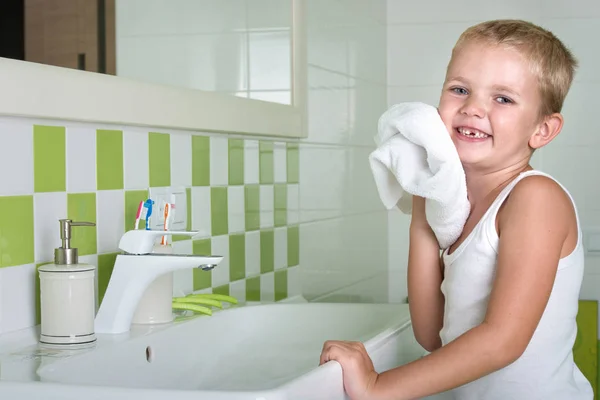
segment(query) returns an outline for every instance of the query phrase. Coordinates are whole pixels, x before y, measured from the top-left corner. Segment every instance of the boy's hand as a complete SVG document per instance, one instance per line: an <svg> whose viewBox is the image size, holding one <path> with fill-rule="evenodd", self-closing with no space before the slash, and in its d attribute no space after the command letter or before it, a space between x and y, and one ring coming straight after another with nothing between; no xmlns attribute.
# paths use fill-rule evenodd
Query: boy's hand
<svg viewBox="0 0 600 400"><path fill-rule="evenodd" d="M339 362L342 368L344 388L351 400L371 400L374 398L372 394L378 377L371 360L365 349L364 345L360 342L338 341L328 341L324 344L320 359L320 365L332 360Z"/></svg>

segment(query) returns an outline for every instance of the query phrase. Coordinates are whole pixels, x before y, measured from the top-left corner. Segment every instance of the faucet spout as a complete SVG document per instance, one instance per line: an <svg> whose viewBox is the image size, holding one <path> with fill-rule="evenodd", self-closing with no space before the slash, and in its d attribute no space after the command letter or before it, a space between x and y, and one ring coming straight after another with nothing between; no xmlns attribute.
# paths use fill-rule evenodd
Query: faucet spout
<svg viewBox="0 0 600 400"><path fill-rule="evenodd" d="M113 271L105 294L95 319L95 333L106 333L117 334L129 331L136 308L147 287L160 275L182 269L195 268L212 269L222 261L223 256L209 256L156 254L142 255L118 254L116 260Z"/></svg>

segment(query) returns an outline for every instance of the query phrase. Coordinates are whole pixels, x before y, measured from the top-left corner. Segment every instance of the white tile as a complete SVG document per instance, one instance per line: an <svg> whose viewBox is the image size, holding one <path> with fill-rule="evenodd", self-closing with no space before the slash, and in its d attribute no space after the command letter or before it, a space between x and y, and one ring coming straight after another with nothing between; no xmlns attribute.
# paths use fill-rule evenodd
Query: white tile
<svg viewBox="0 0 600 400"><path fill-rule="evenodd" d="M262 274L260 277L261 302L274 302L275 296L274 297L275 292L274 281L274 272L268 272L270 273Z"/></svg>
<svg viewBox="0 0 600 400"><path fill-rule="evenodd" d="M440 81L438 84L421 86L388 86L388 107L402 102L412 101L421 102L437 107L439 103L443 82Z"/></svg>
<svg viewBox="0 0 600 400"><path fill-rule="evenodd" d="M229 158L228 139L225 137L214 137L210 137L210 186L224 185L228 185L228 156Z"/></svg>
<svg viewBox="0 0 600 400"><path fill-rule="evenodd" d="M600 145L600 135L596 134L590 134L590 127L596 125L596 111L600 105L600 98L596 95L600 90L600 83L580 82L574 82L565 101L563 108L561 112L564 117L564 125L562 131L553 141L551 146L567 145L595 146L597 149Z"/></svg>
<svg viewBox="0 0 600 400"><path fill-rule="evenodd" d="M211 252L215 255L223 256L223 259L216 268L212 270L212 287L220 286L230 282L229 263L229 235L222 235L220 236L211 237Z"/></svg>
<svg viewBox="0 0 600 400"><path fill-rule="evenodd" d="M259 29L263 30L270 29L291 29L292 23L292 1L270 0L252 0L247 2L247 16L248 28L253 29Z"/></svg>
<svg viewBox="0 0 600 400"><path fill-rule="evenodd" d="M244 186L228 186L228 216L229 232L232 233L245 232L245 195Z"/></svg>
<svg viewBox="0 0 600 400"><path fill-rule="evenodd" d="M387 31L387 27L379 24L369 25L365 24L354 27L349 32L350 35L348 43L349 75L372 83L387 84L387 52L388 50L386 41Z"/></svg>
<svg viewBox="0 0 600 400"><path fill-rule="evenodd" d="M387 87L385 84L373 83L357 79L351 78L351 92L349 96L349 123L348 144L355 145L367 146L372 150L374 143L373 137L377 134L377 125L380 117L388 109L387 98Z"/></svg>
<svg viewBox="0 0 600 400"><path fill-rule="evenodd" d="M308 140L312 142L325 143L346 143L348 139L348 133L350 121L349 110L350 83L349 78L345 75L336 74L316 67L309 66L308 71Z"/></svg>
<svg viewBox="0 0 600 400"><path fill-rule="evenodd" d="M397 209L388 211L388 239L389 243L388 250L388 267L390 271L405 271L407 270L409 243L409 236L410 216L402 213Z"/></svg>
<svg viewBox="0 0 600 400"><path fill-rule="evenodd" d="M579 62L579 67L575 75L575 81L586 82L600 82L597 71L600 69L600 54L597 50L598 47L596 38L600 31L600 18L582 18L580 19L560 19L548 20L544 22L544 27L552 31L573 53Z"/></svg>
<svg viewBox="0 0 600 400"><path fill-rule="evenodd" d="M593 0L579 0L575 3L567 0L543 0L544 5L541 9L542 15L545 18L555 18L559 19L564 18L600 18L600 2Z"/></svg>
<svg viewBox="0 0 600 400"><path fill-rule="evenodd" d="M259 184L259 142L255 140L244 140L244 180L245 184Z"/></svg>
<svg viewBox="0 0 600 400"><path fill-rule="evenodd" d="M300 266L296 266L287 269L288 287L288 298L290 297L302 295L301 277L300 276L301 271Z"/></svg>
<svg viewBox="0 0 600 400"><path fill-rule="evenodd" d="M53 260L54 254L54 248L61 247L59 220L67 218L67 196L66 192L51 192L47 193L38 193L34 194L34 215L35 259L36 263L43 262L47 262Z"/></svg>
<svg viewBox="0 0 600 400"><path fill-rule="evenodd" d="M0 174L0 196L32 194L34 191L34 172L33 149L33 127L31 123L22 122L14 119L0 118L0 140L3 144L0 148L0 170L4 172Z"/></svg>
<svg viewBox="0 0 600 400"><path fill-rule="evenodd" d="M274 185L261 185L260 188L259 201L260 199L260 228L269 228L274 226Z"/></svg>
<svg viewBox="0 0 600 400"><path fill-rule="evenodd" d="M600 205L597 200L600 196L600 185L594 184L590 184L590 178L581 173L581 171L600 171L600 157L598 157L598 150L596 146L568 146L552 143L543 149L543 170L551 175L566 187L575 200L578 210L583 211L600 210Z"/></svg>
<svg viewBox="0 0 600 400"><path fill-rule="evenodd" d="M401 0L388 0L388 8L387 12L389 24L402 24L435 23L453 21L475 21L493 19L513 18L529 20L538 19L542 8L540 0L531 0L526 2L518 0L507 0L500 2L495 1L461 0L450 2L434 0L429 0L407 3ZM551 7L546 5L548 1L544 0L544 8Z"/></svg>
<svg viewBox="0 0 600 400"><path fill-rule="evenodd" d="M118 251L118 247L119 241L125 231L124 222L125 218L124 211L125 207L124 202L124 190L104 190L97 192L97 237L98 253L106 253Z"/></svg>
<svg viewBox="0 0 600 400"><path fill-rule="evenodd" d="M211 200L210 187L191 187L192 226L192 230L200 232L199 236L208 237L211 235Z"/></svg>
<svg viewBox="0 0 600 400"><path fill-rule="evenodd" d="M310 66L314 66L341 73L348 74L348 35L349 27L323 26L325 27L315 27L308 30L307 35L307 40L310 45L307 48L307 59Z"/></svg>
<svg viewBox="0 0 600 400"><path fill-rule="evenodd" d="M299 220L299 184L291 184L287 186L287 217L288 225L293 225L298 224Z"/></svg>
<svg viewBox="0 0 600 400"><path fill-rule="evenodd" d="M191 134L182 133L170 134L170 151L171 173L171 186L179 186L188 187L192 185L192 171Z"/></svg>
<svg viewBox="0 0 600 400"><path fill-rule="evenodd" d="M299 200L300 222L305 222L336 217L342 215L349 177L348 172L348 148L339 146L303 144L299 150L301 184ZM369 164L365 160L365 165Z"/></svg>
<svg viewBox="0 0 600 400"><path fill-rule="evenodd" d="M388 84L405 86L420 85L434 85L443 83L452 48L460 35L472 23L468 22L460 23L445 23L422 25L404 25L390 26L388 30L388 70ZM420 60L416 63L411 63L406 60Z"/></svg>
<svg viewBox="0 0 600 400"><path fill-rule="evenodd" d="M280 142L274 142L274 182L279 183L283 183L287 182L287 148L286 143Z"/></svg>
<svg viewBox="0 0 600 400"><path fill-rule="evenodd" d="M287 227L282 228L275 228L274 233L274 253L275 251L274 260L274 267L277 271L277 269L284 269L288 267L287 262L287 257L288 253L287 248Z"/></svg>
<svg viewBox="0 0 600 400"><path fill-rule="evenodd" d="M347 157L346 174L352 179L347 179L343 202L344 214L352 214L385 210L378 193L369 163L365 162L373 149L366 147L350 147L347 152Z"/></svg>
<svg viewBox="0 0 600 400"><path fill-rule="evenodd" d="M2 331L7 332L14 331L34 326L35 322L36 307L35 304L35 279L36 269L35 264L28 264L19 266L3 268L0 271L2 277L0 291L2 309L0 313L2 316Z"/></svg>
<svg viewBox="0 0 600 400"><path fill-rule="evenodd" d="M256 276L260 274L260 231L252 231L246 233L245 238L245 251L246 277L251 277Z"/></svg>
<svg viewBox="0 0 600 400"><path fill-rule="evenodd" d="M248 36L249 50L249 64L250 90L289 90L291 87L291 30L275 30L274 31L250 32Z"/></svg>
<svg viewBox="0 0 600 400"><path fill-rule="evenodd" d="M6 329L6 328L3 323L3 300L2 296L3 280L3 275L1 269L0 271L0 336Z"/></svg>
<svg viewBox="0 0 600 400"><path fill-rule="evenodd" d="M230 295L238 300L238 303L245 303L246 301L246 280L242 279L237 281L233 282L230 283Z"/></svg>
<svg viewBox="0 0 600 400"><path fill-rule="evenodd" d="M147 131L137 130L125 130L123 133L123 151L124 173L124 188L127 190L138 189L147 189L149 186L149 141Z"/></svg>
<svg viewBox="0 0 600 400"><path fill-rule="evenodd" d="M72 193L91 192L96 190L96 132L94 128L78 127L69 127L66 131L66 183L67 191Z"/></svg>

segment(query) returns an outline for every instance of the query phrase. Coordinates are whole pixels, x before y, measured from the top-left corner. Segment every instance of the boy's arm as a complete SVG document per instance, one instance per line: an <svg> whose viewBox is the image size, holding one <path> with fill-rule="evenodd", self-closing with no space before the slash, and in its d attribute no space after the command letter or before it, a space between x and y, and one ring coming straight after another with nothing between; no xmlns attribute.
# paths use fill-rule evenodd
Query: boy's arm
<svg viewBox="0 0 600 400"><path fill-rule="evenodd" d="M410 315L416 340L423 347L430 352L442 346L439 334L443 323L444 299L440 288L443 278L439 247L437 240L425 217L425 199L414 195L412 216L410 228L410 237L408 267L408 291Z"/></svg>
<svg viewBox="0 0 600 400"><path fill-rule="evenodd" d="M574 219L573 207L569 199L559 186L548 178L535 176L520 181L513 190L499 218L500 238L497 271L485 319L480 325L468 331L449 344L414 362L377 375L369 363L364 361L364 347L354 345L351 349L336 341L325 345L321 361L336 360L342 365L345 387L352 399L415 399L460 386L507 366L519 358L526 348L542 316L552 289L562 249Z"/></svg>

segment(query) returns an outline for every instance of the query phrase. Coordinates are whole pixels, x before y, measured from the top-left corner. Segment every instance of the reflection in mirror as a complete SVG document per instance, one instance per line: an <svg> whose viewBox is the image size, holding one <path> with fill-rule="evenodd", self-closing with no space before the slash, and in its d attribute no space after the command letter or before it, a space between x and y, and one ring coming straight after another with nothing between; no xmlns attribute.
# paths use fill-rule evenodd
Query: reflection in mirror
<svg viewBox="0 0 600 400"><path fill-rule="evenodd" d="M1 0L0 5L0 56L51 65L110 74L147 82L192 89L221 92L235 96L292 105L292 0L9 0Z"/></svg>

